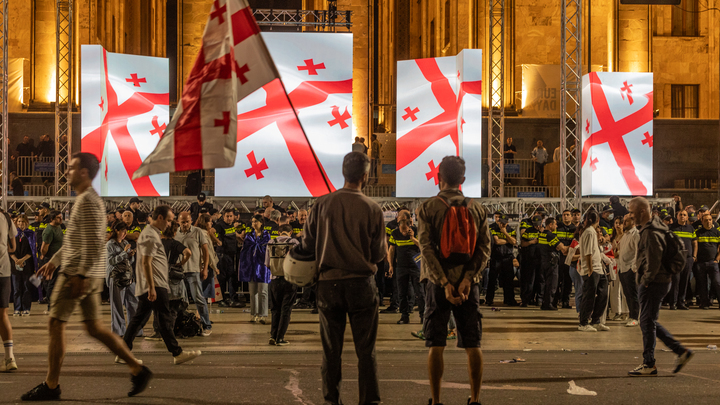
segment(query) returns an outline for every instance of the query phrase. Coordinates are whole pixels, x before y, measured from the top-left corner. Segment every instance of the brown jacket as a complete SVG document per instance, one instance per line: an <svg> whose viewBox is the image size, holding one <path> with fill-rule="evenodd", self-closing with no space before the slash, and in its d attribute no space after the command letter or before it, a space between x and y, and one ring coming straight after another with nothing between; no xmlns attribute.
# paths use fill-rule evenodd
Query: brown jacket
<svg viewBox="0 0 720 405"><path fill-rule="evenodd" d="M473 256L469 262L464 265L448 268L441 265L437 248L440 242L440 236L447 207L443 202L436 198L427 199L421 206L419 213L419 240L422 254L421 275L421 281L426 279L436 284L440 285L443 273L449 282L457 286L461 280L463 272L470 275L475 283L479 282L481 270L486 266L490 256L490 235L485 210L477 201L472 201L469 205L470 212L475 222L477 239ZM464 198L462 192L457 189L441 191L438 195L450 203Z"/></svg>

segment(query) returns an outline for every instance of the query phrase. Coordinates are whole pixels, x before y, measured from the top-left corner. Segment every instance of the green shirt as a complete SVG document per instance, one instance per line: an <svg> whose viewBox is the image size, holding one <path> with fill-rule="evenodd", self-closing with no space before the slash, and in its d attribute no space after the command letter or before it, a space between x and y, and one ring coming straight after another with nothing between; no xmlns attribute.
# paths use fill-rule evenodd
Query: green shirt
<svg viewBox="0 0 720 405"><path fill-rule="evenodd" d="M60 226L55 226L48 224L44 231L42 235L42 241L49 245L47 253L46 253L44 258L51 259L58 250L62 247L63 241L63 234L62 230Z"/></svg>

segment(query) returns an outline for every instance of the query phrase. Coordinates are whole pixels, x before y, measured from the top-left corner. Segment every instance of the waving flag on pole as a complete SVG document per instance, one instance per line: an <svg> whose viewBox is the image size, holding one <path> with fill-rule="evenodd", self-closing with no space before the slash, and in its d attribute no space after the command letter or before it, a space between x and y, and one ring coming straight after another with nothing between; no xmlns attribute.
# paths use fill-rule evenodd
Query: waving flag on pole
<svg viewBox="0 0 720 405"><path fill-rule="evenodd" d="M159 173L226 167L232 167L235 162L237 142L237 102L279 76L271 57L260 35L260 31L246 0L215 0L203 35L202 46L188 79L176 111L162 138L155 149L134 174L133 179Z"/></svg>

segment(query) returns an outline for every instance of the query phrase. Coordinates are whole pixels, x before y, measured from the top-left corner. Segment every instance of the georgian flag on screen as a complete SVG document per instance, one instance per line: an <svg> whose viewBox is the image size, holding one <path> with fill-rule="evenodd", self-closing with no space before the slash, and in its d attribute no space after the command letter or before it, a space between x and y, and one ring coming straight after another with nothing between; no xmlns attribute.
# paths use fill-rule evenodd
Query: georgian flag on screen
<svg viewBox="0 0 720 405"><path fill-rule="evenodd" d="M466 196L482 197L482 104L481 99L482 77L482 50L464 50L454 57L430 58L397 62L397 93L396 196L401 197L431 197L438 193L438 166L446 155L462 156L466 162L466 180L462 188Z"/></svg>
<svg viewBox="0 0 720 405"><path fill-rule="evenodd" d="M168 59L142 56L109 53L100 45L81 45L82 132L81 151L95 154L100 161L100 170L92 184L101 196L169 196L169 174L159 174L132 180L132 175L153 150L161 138L169 119L169 90Z"/></svg>
<svg viewBox="0 0 720 405"><path fill-rule="evenodd" d="M342 165L344 156L350 152L353 139L352 111L352 76L353 34L302 33L262 33L263 37L282 79L273 81L238 103L237 154L234 167L216 170L216 195L229 196L258 196L268 194L276 196L320 196L343 186ZM288 96L302 124L302 129L289 103ZM331 184L330 191L323 178L323 172Z"/></svg>
<svg viewBox="0 0 720 405"><path fill-rule="evenodd" d="M644 196L653 195L653 73L591 72L583 77L581 126L582 140L582 196L597 195Z"/></svg>

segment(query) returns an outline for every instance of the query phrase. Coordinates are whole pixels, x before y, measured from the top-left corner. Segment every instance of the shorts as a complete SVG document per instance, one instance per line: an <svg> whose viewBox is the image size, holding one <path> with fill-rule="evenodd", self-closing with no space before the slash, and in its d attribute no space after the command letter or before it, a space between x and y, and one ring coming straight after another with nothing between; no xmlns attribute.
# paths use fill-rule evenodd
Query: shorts
<svg viewBox="0 0 720 405"><path fill-rule="evenodd" d="M11 277L0 277L0 308L8 308L10 300L11 292Z"/></svg>
<svg viewBox="0 0 720 405"><path fill-rule="evenodd" d="M482 335L482 315L479 311L480 290L478 284L472 284L468 300L457 307L446 300L444 288L429 281L426 286L426 304L423 329L425 336L425 347L443 347L447 345L448 323L452 311L457 325L457 348L473 348L480 347Z"/></svg>
<svg viewBox="0 0 720 405"><path fill-rule="evenodd" d="M101 294L104 288L105 282L104 278L87 278L88 285L86 293L76 298L71 298L71 289L68 282L69 277L61 273L58 277L50 299L50 317L65 322L67 322L78 304L80 305L82 321L91 321L101 319Z"/></svg>

